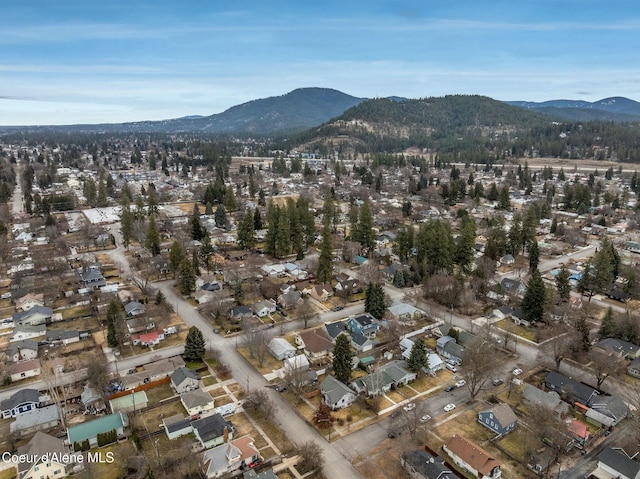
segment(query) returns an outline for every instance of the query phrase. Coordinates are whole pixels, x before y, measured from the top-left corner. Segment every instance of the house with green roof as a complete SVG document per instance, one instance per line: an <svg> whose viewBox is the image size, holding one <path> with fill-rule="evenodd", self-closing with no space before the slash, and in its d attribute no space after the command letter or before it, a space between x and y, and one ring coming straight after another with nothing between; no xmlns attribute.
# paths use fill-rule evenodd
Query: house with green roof
<svg viewBox="0 0 640 479"><path fill-rule="evenodd" d="M77 443L81 443L87 439L92 447L97 445L97 438L98 434L105 433L115 430L118 435L122 435L127 424L126 416L119 412L67 428L67 432L69 444L73 447Z"/></svg>

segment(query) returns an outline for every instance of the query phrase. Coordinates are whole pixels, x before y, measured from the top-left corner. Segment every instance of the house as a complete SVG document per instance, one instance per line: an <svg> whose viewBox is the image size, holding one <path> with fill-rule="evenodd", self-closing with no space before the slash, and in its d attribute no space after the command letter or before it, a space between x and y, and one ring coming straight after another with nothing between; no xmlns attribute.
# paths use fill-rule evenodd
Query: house
<svg viewBox="0 0 640 479"><path fill-rule="evenodd" d="M274 337L268 344L268 349L274 358L278 360L283 360L292 357L296 355L296 349L286 340L283 338Z"/></svg>
<svg viewBox="0 0 640 479"><path fill-rule="evenodd" d="M452 459L455 464L479 479L496 479L501 477L501 462L474 443L461 436L454 435L444 442L443 449Z"/></svg>
<svg viewBox="0 0 640 479"><path fill-rule="evenodd" d="M125 413L138 411L147 407L148 403L148 399L145 391L132 392L132 393L113 399L109 401L110 408L113 413L120 412Z"/></svg>
<svg viewBox="0 0 640 479"><path fill-rule="evenodd" d="M41 367L39 359L32 359L30 360L22 361L9 365L6 370L12 381L15 382L24 379L37 376L41 374Z"/></svg>
<svg viewBox="0 0 640 479"><path fill-rule="evenodd" d="M506 255L505 255L499 259L500 264L505 265L511 265L515 263L515 259L512 254L508 254Z"/></svg>
<svg viewBox="0 0 640 479"><path fill-rule="evenodd" d="M21 414L37 409L40 405L40 392L34 389L24 388L26 389L20 389L11 396L0 403L0 408L2 412L2 418L5 419L15 417Z"/></svg>
<svg viewBox="0 0 640 479"><path fill-rule="evenodd" d="M404 361L392 361L382 366L379 369L385 372L392 379L394 388L405 385L413 381L417 378L417 374L409 369L409 365Z"/></svg>
<svg viewBox="0 0 640 479"><path fill-rule="evenodd" d="M627 455L623 450L616 450L607 446L598 456L598 467L596 471L603 471L606 475L605 477L610 477L620 479L640 479L640 462L630 458ZM603 477L601 473L595 477Z"/></svg>
<svg viewBox="0 0 640 479"><path fill-rule="evenodd" d="M19 479L36 479L47 478L51 479L67 477L72 471L76 463L74 456L70 456L63 440L38 431L26 445L19 448L16 452L16 456L26 459L23 461L17 461L18 475ZM78 466L83 462L77 461Z"/></svg>
<svg viewBox="0 0 640 479"><path fill-rule="evenodd" d="M307 358L304 354L300 354L286 359L284 361L284 368L285 372L300 371L304 371L309 370L310 364Z"/></svg>
<svg viewBox="0 0 640 479"><path fill-rule="evenodd" d="M92 289L106 286L106 281L104 277L98 268L94 267L90 267L90 268L83 272L79 273L80 281L84 286L86 288Z"/></svg>
<svg viewBox="0 0 640 479"><path fill-rule="evenodd" d="M592 387L556 372L552 371L546 374L545 379L545 386L549 389L558 393L561 397L566 398L568 402L575 403L579 403L586 406L591 406L592 403L598 399L599 391Z"/></svg>
<svg viewBox="0 0 640 479"><path fill-rule="evenodd" d="M263 300L256 303L252 306L253 312L259 317L264 317L271 314L275 313L277 309L275 303L271 301L267 300Z"/></svg>
<svg viewBox="0 0 640 479"><path fill-rule="evenodd" d="M384 276L387 280L392 281L395 275L398 271L403 271L406 267L400 263L395 262L385 267L382 271L382 272Z"/></svg>
<svg viewBox="0 0 640 479"><path fill-rule="evenodd" d="M342 321L337 321L332 323L325 323L324 326L326 334L328 338L331 342L335 343L336 338L341 334L348 334L346 322Z"/></svg>
<svg viewBox="0 0 640 479"><path fill-rule="evenodd" d="M193 296L195 300L198 304L204 304L208 303L212 301L216 298L216 294L213 292L205 290L199 290L195 292Z"/></svg>
<svg viewBox="0 0 640 479"><path fill-rule="evenodd" d="M182 414L177 414L163 420L163 424L165 432L170 440L173 440L179 437L192 433L193 429L191 425L191 417L184 418Z"/></svg>
<svg viewBox="0 0 640 479"><path fill-rule="evenodd" d="M10 432L18 437L26 436L37 431L50 429L55 427L60 423L59 414L59 408L55 405L48 405L50 406L40 407L23 413L16 416L15 421L10 424Z"/></svg>
<svg viewBox="0 0 640 479"><path fill-rule="evenodd" d="M234 428L232 424L224 419L221 415L216 413L191 422L195 436L201 444L203 448L208 449L215 446L226 443L233 439Z"/></svg>
<svg viewBox="0 0 640 479"><path fill-rule="evenodd" d="M375 338L380 326L379 325L379 321L369 313L365 313L352 317L350 317L347 322L348 329L353 332L357 332L361 334L370 338Z"/></svg>
<svg viewBox="0 0 640 479"><path fill-rule="evenodd" d="M354 380L350 385L357 393L364 393L370 396L375 396L387 393L390 390L407 384L416 379L417 375L409 369L408 364L404 361L391 361L365 377Z"/></svg>
<svg viewBox="0 0 640 479"><path fill-rule="evenodd" d="M572 435L574 440L578 442L580 445L584 446L590 436L590 433L587 424L578 420L575 418L569 418L566 422L568 432Z"/></svg>
<svg viewBox="0 0 640 479"><path fill-rule="evenodd" d="M15 342L30 339L34 339L45 335L46 331L46 326L43 324L35 326L16 326L13 331L13 332L9 338L9 342Z"/></svg>
<svg viewBox="0 0 640 479"><path fill-rule="evenodd" d="M294 291L288 291L278 296L277 302L280 306L286 310L290 310L294 308L303 301L301 292L293 290Z"/></svg>
<svg viewBox="0 0 640 479"><path fill-rule="evenodd" d="M38 342L31 340L27 339L10 343L7 350L7 354L10 360L14 362L25 360L34 359L38 357Z"/></svg>
<svg viewBox="0 0 640 479"><path fill-rule="evenodd" d="M170 268L167 260L160 256L155 256L149 260L150 262L160 275L166 275L170 273Z"/></svg>
<svg viewBox="0 0 640 479"><path fill-rule="evenodd" d="M306 356L312 359L316 359L329 356L328 355L333 351L334 345L327 337L324 331L324 328L321 327L310 330L301 331L296 334L296 343L303 348Z"/></svg>
<svg viewBox="0 0 640 479"><path fill-rule="evenodd" d="M514 295L518 297L522 297L526 291L526 284L520 280L516 280L509 278L503 278L500 284L504 294L510 295Z"/></svg>
<svg viewBox="0 0 640 479"><path fill-rule="evenodd" d="M190 391L185 392L180 395L180 400L187 413L190 417L201 415L214 409L214 400L210 393L202 389L195 389Z"/></svg>
<svg viewBox="0 0 640 479"><path fill-rule="evenodd" d="M408 321L420 319L423 315L423 311L407 303L397 301L387 308L392 318L399 321Z"/></svg>
<svg viewBox="0 0 640 479"><path fill-rule="evenodd" d="M334 377L329 374L327 375L320 385L320 392L322 396L323 403L328 406L333 410L342 409L351 405L356 400L356 393L346 385Z"/></svg>
<svg viewBox="0 0 640 479"><path fill-rule="evenodd" d="M158 344L165 339L163 332L159 331L151 331L151 332L135 335L131 337L133 345L140 345L144 347L150 347Z"/></svg>
<svg viewBox="0 0 640 479"><path fill-rule="evenodd" d="M126 389L132 389L144 384L162 379L170 376L177 368L186 366L184 360L179 356L174 357L149 363L144 366L142 371L137 371L131 374L122 375L120 379L125 390Z"/></svg>
<svg viewBox="0 0 640 479"><path fill-rule="evenodd" d="M315 299L321 302L326 302L330 297L334 295L333 287L328 283L318 284L314 286L311 290L311 296Z"/></svg>
<svg viewBox="0 0 640 479"><path fill-rule="evenodd" d="M457 475L446 465L444 459L439 456L433 456L424 450L405 451L401 459L401 464L411 479L457 479Z"/></svg>
<svg viewBox="0 0 640 479"><path fill-rule="evenodd" d="M51 322L52 316L52 309L50 308L36 305L25 311L16 312L12 316L13 323L17 326L24 326L26 325L33 326L45 324Z"/></svg>
<svg viewBox="0 0 640 479"><path fill-rule="evenodd" d="M44 307L44 295L41 293L37 294L33 293L29 293L15 300L15 308L22 311L26 311L36 306Z"/></svg>
<svg viewBox="0 0 640 479"><path fill-rule="evenodd" d="M569 406L566 402L562 401L559 394L554 391L550 391L546 392L534 386L526 384L524 388L522 396L523 402L526 404L547 409L553 412L557 417L565 417L569 412Z"/></svg>
<svg viewBox="0 0 640 479"><path fill-rule="evenodd" d="M230 310L230 314L231 318L237 321L242 321L240 320L251 318L253 315L253 310L246 306L239 305L234 307Z"/></svg>
<svg viewBox="0 0 640 479"><path fill-rule="evenodd" d="M200 383L200 376L194 371L185 367L180 367L171 374L171 387L179 394L181 394L198 388Z"/></svg>
<svg viewBox="0 0 640 479"><path fill-rule="evenodd" d="M155 327L155 323L147 318L142 316L139 316L126 319L125 322L126 327L129 334L142 333L142 332L151 330Z"/></svg>
<svg viewBox="0 0 640 479"><path fill-rule="evenodd" d="M631 297L629 294L623 291L616 288L613 288L606 293L607 298L624 303L628 301Z"/></svg>
<svg viewBox="0 0 640 479"><path fill-rule="evenodd" d="M97 444L97 438L98 434L108 433L115 430L119 436L123 434L125 425L127 425L126 416L119 412L105 416L73 426L67 428L67 434L69 443L74 450L83 441L88 440L90 445L94 448Z"/></svg>
<svg viewBox="0 0 640 479"><path fill-rule="evenodd" d="M437 372L445 368L445 363L437 354L433 353L427 353L427 358L428 362L427 366L423 367L422 370L427 374L433 375Z"/></svg>
<svg viewBox="0 0 640 479"><path fill-rule="evenodd" d="M141 315L145 313L146 309L143 304L137 301L129 301L124 307L127 317L132 317Z"/></svg>
<svg viewBox="0 0 640 479"><path fill-rule="evenodd" d="M611 428L627 417L629 409L626 403L619 398L615 396L599 395L593 401L590 407L585 414L587 422L595 425L599 427Z"/></svg>
<svg viewBox="0 0 640 479"><path fill-rule="evenodd" d="M360 284L359 280L341 272L336 278L337 282L334 288L335 294L342 297L350 296L350 295L358 293L360 290Z"/></svg>
<svg viewBox="0 0 640 479"><path fill-rule="evenodd" d="M204 452L201 462L203 465L203 471L208 479L226 476L235 471L249 467L252 464L261 459L258 450L254 445L253 437L247 436L242 437Z"/></svg>
<svg viewBox="0 0 640 479"><path fill-rule="evenodd" d="M500 320L510 317L513 311L513 309L509 306L505 305L495 309L492 311L492 315L496 318Z"/></svg>
<svg viewBox="0 0 640 479"><path fill-rule="evenodd" d="M638 378L640 378L640 358L632 360L627 368L627 373L632 376Z"/></svg>
<svg viewBox="0 0 640 479"><path fill-rule="evenodd" d="M94 388L87 383L84 386L83 390L80 395L81 402L84 406L86 411L93 413L99 412L105 410L106 408L103 395L99 393L97 389Z"/></svg>
<svg viewBox="0 0 640 479"><path fill-rule="evenodd" d="M45 341L49 343L52 346L68 345L80 341L80 332L77 330L52 330L46 332L45 337Z"/></svg>
<svg viewBox="0 0 640 479"><path fill-rule="evenodd" d="M453 337L446 335L448 336L443 336L437 339L436 344L436 349L438 354L458 364L462 363L464 348L456 343L455 339Z"/></svg>
<svg viewBox="0 0 640 479"><path fill-rule="evenodd" d="M608 352L614 354L620 358L633 360L640 357L640 346L634 344L617 338L606 338L599 340L596 346L603 349Z"/></svg>
<svg viewBox="0 0 640 479"><path fill-rule="evenodd" d="M351 332L351 339L350 344L353 349L358 353L366 352L373 349L373 341L361 334L356 332Z"/></svg>
<svg viewBox="0 0 640 479"><path fill-rule="evenodd" d="M510 315L510 316L514 323L520 326L524 326L527 327L531 326L531 322L527 320L524 318L524 314L521 308L517 308L513 309Z"/></svg>
<svg viewBox="0 0 640 479"><path fill-rule="evenodd" d="M512 431L516 426L517 422L517 418L515 414L508 404L502 403L491 408L478 413L478 422L500 436L502 436Z"/></svg>

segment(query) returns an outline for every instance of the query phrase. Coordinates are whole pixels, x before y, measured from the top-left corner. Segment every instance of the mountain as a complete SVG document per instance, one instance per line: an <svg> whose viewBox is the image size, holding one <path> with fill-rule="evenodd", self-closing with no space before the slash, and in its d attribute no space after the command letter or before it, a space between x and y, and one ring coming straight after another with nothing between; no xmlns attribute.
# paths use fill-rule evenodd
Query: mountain
<svg viewBox="0 0 640 479"><path fill-rule="evenodd" d="M549 117L535 111L530 111L486 97L474 95L453 95L400 101L387 98L366 100L351 108L338 117L291 139L295 143L304 145L333 144L337 141L345 147L371 151L400 151L407 148L436 148L440 151L465 147L474 142L511 134L549 123Z"/></svg>
<svg viewBox="0 0 640 479"><path fill-rule="evenodd" d="M612 97L593 102L578 100L553 100L542 102L514 101L505 102L510 105L540 112L549 115L565 119L580 121L588 121L599 120L621 122L640 121L640 103L624 97Z"/></svg>
<svg viewBox="0 0 640 479"><path fill-rule="evenodd" d="M354 97L333 89L321 88L300 88L281 96L255 100L232 107L221 113L208 116L188 116L176 119L109 124L26 127L5 127L0 129L4 131L99 132L146 132L173 133L177 132L270 135L268 134L300 131L319 125L341 114L349 108L360 103L364 99Z"/></svg>

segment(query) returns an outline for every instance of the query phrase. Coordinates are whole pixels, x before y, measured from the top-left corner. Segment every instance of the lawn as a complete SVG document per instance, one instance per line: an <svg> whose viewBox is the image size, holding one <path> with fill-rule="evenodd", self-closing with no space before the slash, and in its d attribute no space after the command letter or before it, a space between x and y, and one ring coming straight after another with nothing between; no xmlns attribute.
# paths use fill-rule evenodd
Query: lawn
<svg viewBox="0 0 640 479"><path fill-rule="evenodd" d="M16 469L14 468L10 468L12 469L7 469L3 471L0 471L0 479L14 479L17 477L16 474Z"/></svg>
<svg viewBox="0 0 640 479"><path fill-rule="evenodd" d="M522 326L517 325L511 321L506 319L504 319L494 323L494 326L503 331L508 331L532 342L536 342L536 331Z"/></svg>
<svg viewBox="0 0 640 479"><path fill-rule="evenodd" d="M207 387L217 383L218 382L216 378L213 376L208 376L201 379L205 387Z"/></svg>
<svg viewBox="0 0 640 479"><path fill-rule="evenodd" d="M114 479L123 477L126 472L126 458L135 455L135 447L131 441L121 443L117 443L100 448L95 448L90 451L93 453L99 452L103 458L107 458L106 454L109 452L113 453L114 462L110 464L106 463L92 463L86 468L91 470L88 476L97 479Z"/></svg>
<svg viewBox="0 0 640 479"><path fill-rule="evenodd" d="M75 306L70 308L66 308L61 311L62 316L64 320L78 318L91 315L91 311L90 306L86 305L81 306Z"/></svg>
<svg viewBox="0 0 640 479"><path fill-rule="evenodd" d="M171 386L167 383L156 386L145 391L147 396L149 405L152 405L157 403L164 399L174 396L175 392L171 388Z"/></svg>

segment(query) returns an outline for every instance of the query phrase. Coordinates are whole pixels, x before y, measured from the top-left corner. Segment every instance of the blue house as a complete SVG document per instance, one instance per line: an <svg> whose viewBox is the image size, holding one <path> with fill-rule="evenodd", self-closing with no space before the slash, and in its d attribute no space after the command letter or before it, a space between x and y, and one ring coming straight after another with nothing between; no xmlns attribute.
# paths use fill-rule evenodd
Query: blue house
<svg viewBox="0 0 640 479"><path fill-rule="evenodd" d="M349 318L347 325L349 330L355 333L358 333L369 338L374 338L380 328L379 321L369 313L365 313Z"/></svg>
<svg viewBox="0 0 640 479"><path fill-rule="evenodd" d="M517 421L517 417L507 403L502 403L490 409L478 413L478 422L497 434L502 436L512 431L516 427Z"/></svg>
<svg viewBox="0 0 640 479"><path fill-rule="evenodd" d="M2 414L2 418L9 418L18 416L20 414L28 412L38 408L40 404L40 395L37 390L25 388L18 391L11 396L0 403L0 407Z"/></svg>

